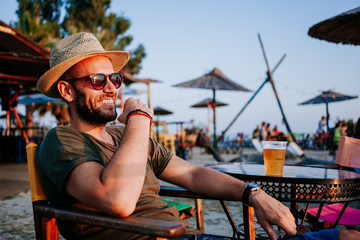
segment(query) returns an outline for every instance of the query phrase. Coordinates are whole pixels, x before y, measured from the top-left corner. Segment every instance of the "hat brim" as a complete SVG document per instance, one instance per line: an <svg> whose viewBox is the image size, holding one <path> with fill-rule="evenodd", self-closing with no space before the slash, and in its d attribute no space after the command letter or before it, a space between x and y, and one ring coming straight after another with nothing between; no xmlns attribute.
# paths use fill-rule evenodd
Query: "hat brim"
<svg viewBox="0 0 360 240"><path fill-rule="evenodd" d="M62 75L70 68L79 62L85 59L96 56L104 56L109 58L113 66L115 72L119 72L125 65L128 61L130 57L129 52L123 51L107 51L105 52L97 52L84 54L67 60L53 67L43 74L40 78L37 83L37 88L40 92L49 97L56 98L61 98L61 97L57 89L57 82Z"/></svg>

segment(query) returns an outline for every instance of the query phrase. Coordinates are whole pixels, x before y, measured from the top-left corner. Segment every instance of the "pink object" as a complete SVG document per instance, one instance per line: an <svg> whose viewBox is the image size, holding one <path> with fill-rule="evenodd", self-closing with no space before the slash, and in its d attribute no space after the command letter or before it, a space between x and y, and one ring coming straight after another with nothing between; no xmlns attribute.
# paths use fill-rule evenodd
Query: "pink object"
<svg viewBox="0 0 360 240"><path fill-rule="evenodd" d="M336 220L344 205L340 203L334 203L336 204L331 204L323 206L320 217L320 219L333 223L335 223ZM339 222L340 225L359 225L360 223L360 210L355 209L348 207L347 207ZM308 213L316 217L319 207L313 207L308 210Z"/></svg>
<svg viewBox="0 0 360 240"><path fill-rule="evenodd" d="M345 136L341 136L340 140L337 155L335 163L341 166L356 168L360 168L360 139L357 139ZM320 217L320 219L324 220L328 222L335 223L344 205L340 203L336 203L323 206ZM351 225L351 226L360 224L360 210L355 209L353 208L347 207L338 224L343 225ZM319 207L313 207L308 209L308 213L316 217Z"/></svg>
<svg viewBox="0 0 360 240"><path fill-rule="evenodd" d="M355 168L360 168L360 139L357 139L345 136L342 136L340 139L337 155L335 163L341 165L339 166L343 166Z"/></svg>

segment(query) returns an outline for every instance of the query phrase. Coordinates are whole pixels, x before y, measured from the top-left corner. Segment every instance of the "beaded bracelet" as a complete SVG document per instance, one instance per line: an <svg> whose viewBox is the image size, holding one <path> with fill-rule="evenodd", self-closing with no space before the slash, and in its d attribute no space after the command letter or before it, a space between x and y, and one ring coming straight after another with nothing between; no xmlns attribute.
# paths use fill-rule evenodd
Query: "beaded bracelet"
<svg viewBox="0 0 360 240"><path fill-rule="evenodd" d="M249 205L250 207L252 202L256 196L263 192L262 189L261 191L255 194L249 201Z"/></svg>
<svg viewBox="0 0 360 240"><path fill-rule="evenodd" d="M136 115L141 115L146 117L149 118L150 122L150 128L152 124L152 119L151 114L150 116L147 112L140 110L142 109L136 109L128 113L127 118L126 124L128 120L128 119L133 116Z"/></svg>

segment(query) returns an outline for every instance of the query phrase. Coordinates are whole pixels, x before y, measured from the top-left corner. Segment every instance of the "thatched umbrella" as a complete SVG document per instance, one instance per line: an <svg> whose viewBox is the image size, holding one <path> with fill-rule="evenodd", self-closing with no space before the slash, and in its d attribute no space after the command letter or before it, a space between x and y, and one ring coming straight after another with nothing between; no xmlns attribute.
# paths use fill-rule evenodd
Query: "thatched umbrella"
<svg viewBox="0 0 360 240"><path fill-rule="evenodd" d="M352 96L346 95L339 93L335 92L328 90L330 91L326 91L319 95L314 98L313 98L298 105L317 104L326 104L326 109L327 127L327 131L329 131L329 114L328 105L329 103L343 101L353 99L358 97L356 96Z"/></svg>
<svg viewBox="0 0 360 240"><path fill-rule="evenodd" d="M150 79L142 79L134 77L132 74L126 71L121 71L121 72L124 76L123 81L126 86L129 86L130 84L137 83L143 83L147 85L148 103L149 107L152 107L151 100L151 94L150 87L150 83L154 83L159 82L161 81ZM120 106L120 107L123 111L124 107L123 94L124 94L123 89L121 86L119 97L121 101Z"/></svg>
<svg viewBox="0 0 360 240"><path fill-rule="evenodd" d="M331 18L325 20L313 26L309 29L308 34L312 37L331 42L356 45L360 45L360 7L356 8L340 14Z"/></svg>
<svg viewBox="0 0 360 240"><path fill-rule="evenodd" d="M210 112L210 108L212 108L212 110L215 106L218 107L225 106L229 105L220 101L216 101L216 104L214 104L210 98L207 98L197 103L190 106L190 107L195 108L207 108L209 109L208 114L208 125L207 129L209 130L210 125L211 123Z"/></svg>
<svg viewBox="0 0 360 240"><path fill-rule="evenodd" d="M210 106L212 105L218 107L223 106L227 106L228 104L217 100L215 105L212 101L212 99L208 98L205 99L195 104L190 106L190 107L195 108L207 108L210 104Z"/></svg>
<svg viewBox="0 0 360 240"><path fill-rule="evenodd" d="M246 91L250 91L250 90L234 82L228 78L218 69L214 68L211 72L193 80L182 83L175 85L175 87L201 88L206 89L213 89L213 98L212 102L216 105L216 95L215 90L229 90ZM214 148L217 149L216 125L216 108L213 108L213 115L214 135L213 140Z"/></svg>
<svg viewBox="0 0 360 240"><path fill-rule="evenodd" d="M169 115L174 113L170 111L161 107L158 106L154 108L154 115L158 115L156 116L163 115Z"/></svg>
<svg viewBox="0 0 360 240"><path fill-rule="evenodd" d="M163 108L159 106L158 106L154 108L154 115L158 116L157 117L156 125L157 129L156 127L156 134L158 140L159 138L159 126L160 122L159 117L161 115L169 115L173 114L173 112L164 108Z"/></svg>

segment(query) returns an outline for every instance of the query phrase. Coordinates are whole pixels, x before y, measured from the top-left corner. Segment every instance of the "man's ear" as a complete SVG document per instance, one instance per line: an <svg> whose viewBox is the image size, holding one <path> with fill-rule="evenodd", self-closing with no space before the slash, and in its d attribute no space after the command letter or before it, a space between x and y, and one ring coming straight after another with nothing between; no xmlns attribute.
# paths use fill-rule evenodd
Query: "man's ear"
<svg viewBox="0 0 360 240"><path fill-rule="evenodd" d="M70 83L65 81L60 80L57 84L57 88L59 92L60 95L68 102L72 102L74 98L74 94L73 87L69 84Z"/></svg>

